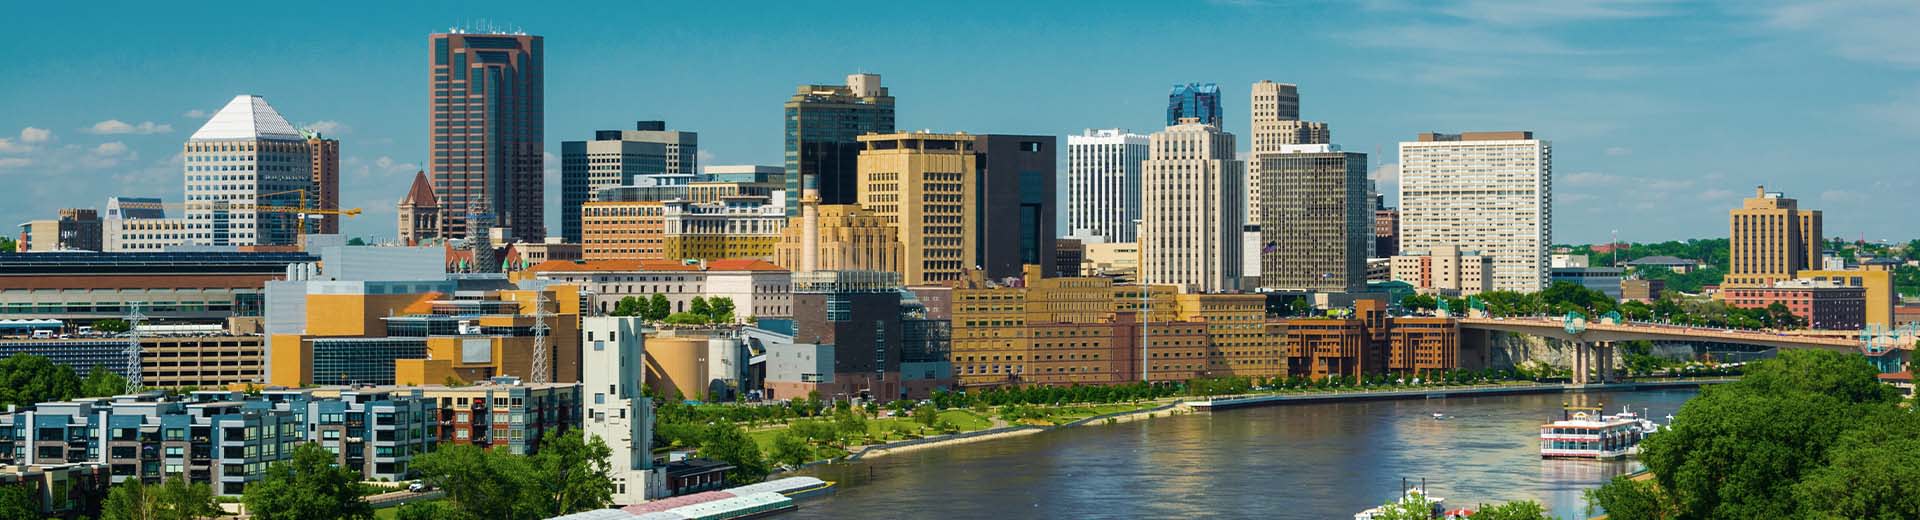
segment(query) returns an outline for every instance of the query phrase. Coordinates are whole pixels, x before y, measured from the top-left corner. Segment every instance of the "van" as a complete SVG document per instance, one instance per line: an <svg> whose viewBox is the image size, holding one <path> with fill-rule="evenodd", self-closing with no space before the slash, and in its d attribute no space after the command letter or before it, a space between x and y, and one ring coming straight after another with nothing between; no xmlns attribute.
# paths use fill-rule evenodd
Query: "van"
<svg viewBox="0 0 1920 520"><path fill-rule="evenodd" d="M34 339L49 339L53 338L53 331L49 330L33 330L31 337Z"/></svg>

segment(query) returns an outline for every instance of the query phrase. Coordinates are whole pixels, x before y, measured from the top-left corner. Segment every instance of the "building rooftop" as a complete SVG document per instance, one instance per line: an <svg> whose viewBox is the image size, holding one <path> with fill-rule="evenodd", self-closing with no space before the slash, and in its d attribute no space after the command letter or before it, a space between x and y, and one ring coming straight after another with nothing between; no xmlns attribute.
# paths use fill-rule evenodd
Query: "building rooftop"
<svg viewBox="0 0 1920 520"><path fill-rule="evenodd" d="M1648 256L1626 262L1626 265L1638 266L1645 265L1684 265L1691 266L1699 264L1696 261L1672 256L1658 255L1660 256Z"/></svg>
<svg viewBox="0 0 1920 520"><path fill-rule="evenodd" d="M242 94L236 97L216 113L198 130L190 137L194 140L247 139L306 140L303 136L262 97Z"/></svg>

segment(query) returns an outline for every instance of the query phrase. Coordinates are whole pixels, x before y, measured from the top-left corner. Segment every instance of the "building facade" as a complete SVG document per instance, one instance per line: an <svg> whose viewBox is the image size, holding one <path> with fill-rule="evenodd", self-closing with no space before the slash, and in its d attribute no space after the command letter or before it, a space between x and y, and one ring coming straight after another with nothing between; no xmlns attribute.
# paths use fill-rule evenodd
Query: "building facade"
<svg viewBox="0 0 1920 520"><path fill-rule="evenodd" d="M1436 246L1428 252L1395 256L1390 259L1390 279L1409 283L1421 294L1434 294L1446 296L1469 296L1492 290L1493 257L1475 252L1461 250L1455 246Z"/></svg>
<svg viewBox="0 0 1920 520"><path fill-rule="evenodd" d="M799 215L802 186L817 186L821 204L854 204L860 201L858 159L866 145L856 138L869 133L888 134L895 132L895 100L881 83L881 75L861 73L847 75L845 85L801 85L784 106L785 164L785 206L790 217Z"/></svg>
<svg viewBox="0 0 1920 520"><path fill-rule="evenodd" d="M1806 322L1808 328L1819 330L1857 331L1865 328L1867 317L1866 290L1862 287L1844 285L1830 281L1823 282L1811 280L1789 280L1772 283L1769 287L1724 287L1721 294L1729 306L1750 309L1765 309L1776 303L1782 304L1792 313Z"/></svg>
<svg viewBox="0 0 1920 520"><path fill-rule="evenodd" d="M340 210L339 184L340 180L339 160L340 144L337 139L329 139L316 132L302 131L302 135L306 138L311 162L311 181L307 195L312 208L326 210ZM309 228L309 233L326 234L340 234L340 214L324 214L317 217Z"/></svg>
<svg viewBox="0 0 1920 520"><path fill-rule="evenodd" d="M1081 135L1068 135L1068 229L1077 234L1082 233L1100 237L1109 242L1132 242L1136 240L1137 222L1141 217L1141 165L1149 156L1149 137L1117 129L1086 129Z"/></svg>
<svg viewBox="0 0 1920 520"><path fill-rule="evenodd" d="M1178 285L1190 292L1214 292L1240 289L1244 216L1244 164L1235 158L1234 135L1191 118L1150 136L1150 158L1143 163L1143 208L1140 240L1142 257L1142 283Z"/></svg>
<svg viewBox="0 0 1920 520"><path fill-rule="evenodd" d="M284 279L289 265L315 261L315 257L304 253L53 253L0 256L0 319L53 319L84 322L125 317L137 308L150 319L192 323L220 323L232 316L261 316L263 303L262 291L267 281Z"/></svg>
<svg viewBox="0 0 1920 520"><path fill-rule="evenodd" d="M862 135L857 140L867 148L858 155L859 205L896 227L904 248L902 277L905 285L961 280L964 270L979 265L977 196L979 192L974 136L963 134L900 133Z"/></svg>
<svg viewBox="0 0 1920 520"><path fill-rule="evenodd" d="M872 271L903 272L905 252L898 229L885 218L863 209L857 204L817 206L817 270L840 271ZM780 241L776 246L773 263L798 271L801 265L801 253L804 241L803 217L791 217L781 233Z"/></svg>
<svg viewBox="0 0 1920 520"><path fill-rule="evenodd" d="M184 145L186 244L222 246L295 245L300 232L298 215L304 192L313 188L311 151L307 140L262 98L241 94L216 113Z"/></svg>
<svg viewBox="0 0 1920 520"><path fill-rule="evenodd" d="M1367 248L1372 239L1371 207L1366 194L1367 159L1365 154L1341 151L1329 145L1286 145L1277 150L1254 156L1261 164L1267 202L1261 209L1262 256L1260 273L1261 287L1274 290L1353 293L1365 289Z"/></svg>
<svg viewBox="0 0 1920 520"><path fill-rule="evenodd" d="M1400 231L1399 214L1397 210L1391 208L1374 210L1373 233L1375 242L1372 257L1379 258L1390 258L1399 254L1399 239Z"/></svg>
<svg viewBox="0 0 1920 520"><path fill-rule="evenodd" d="M1422 133L1416 141L1399 143L1401 253L1425 253L1445 245L1486 254L1494 258L1493 289L1534 293L1545 288L1549 278L1547 259L1552 240L1552 147L1549 141L1535 139L1532 132L1471 132L1459 134Z"/></svg>
<svg viewBox="0 0 1920 520"><path fill-rule="evenodd" d="M733 196L716 202L702 203L678 200L662 203L661 238L662 256L667 260L772 259L788 220L782 205L766 196Z"/></svg>
<svg viewBox="0 0 1920 520"><path fill-rule="evenodd" d="M973 209L975 213L975 242L979 259L974 264L983 268L989 277L1021 276L1023 264L1048 266L1048 274L1053 275L1056 209L1057 141L1054 136L985 134L973 136L978 176L975 185L977 192Z"/></svg>
<svg viewBox="0 0 1920 520"><path fill-rule="evenodd" d="M649 186L683 186L697 180L697 133L667 130L663 121L638 121L634 130L598 130L593 140L562 142L562 236L565 241L578 242L581 238L580 207L600 190L628 185Z"/></svg>
<svg viewBox="0 0 1920 520"><path fill-rule="evenodd" d="M609 478L614 482L613 502L617 504L636 504L650 499L649 485L659 485L652 462L653 410L651 400L644 393L647 352L643 319L632 317L590 317L583 320L582 330L583 358L587 365L582 382L592 397L581 400L584 407L581 423L587 435L601 438L611 449Z"/></svg>
<svg viewBox="0 0 1920 520"><path fill-rule="evenodd" d="M606 260L590 260L582 262L550 262L527 269L538 279L581 285L590 295L586 302L592 314L602 315L612 312L621 300L630 297L646 299L658 294L668 299L672 312L687 312L694 298L727 298L733 302L736 321L745 324L749 318L781 318L792 316L791 277L786 269L765 261L748 259L725 259L693 264L672 261Z"/></svg>
<svg viewBox="0 0 1920 520"><path fill-rule="evenodd" d="M665 205L658 201L591 201L583 204L581 246L583 258L587 260L661 260L666 258L664 249Z"/></svg>
<svg viewBox="0 0 1920 520"><path fill-rule="evenodd" d="M1822 235L1823 220L1821 211L1800 208L1796 200L1777 192L1766 192L1763 187L1757 187L1753 198L1744 199L1741 207L1730 211L1730 247L1729 268L1723 287L1767 287L1777 282L1793 279L1798 271L1819 268L1824 246Z"/></svg>
<svg viewBox="0 0 1920 520"><path fill-rule="evenodd" d="M1171 126L1179 125L1185 119L1195 119L1198 123L1220 127L1224 125L1219 89L1215 83L1189 83L1184 85L1174 85L1169 95L1166 125Z"/></svg>
<svg viewBox="0 0 1920 520"><path fill-rule="evenodd" d="M439 206L431 186L424 172L417 172L407 195L397 203L398 237L401 244L410 246L419 244L439 238Z"/></svg>
<svg viewBox="0 0 1920 520"><path fill-rule="evenodd" d="M1264 225L1262 202L1266 186L1262 172L1264 167L1263 154L1280 153L1288 147L1298 145L1331 144L1330 131L1326 123L1300 120L1300 103L1297 85L1262 80L1253 84L1251 89L1250 122L1252 129L1250 157L1246 166L1247 172L1246 206L1248 211L1247 223Z"/></svg>
<svg viewBox="0 0 1920 520"><path fill-rule="evenodd" d="M1899 299L1893 283L1893 272L1888 270L1859 269L1855 270L1804 270L1797 272L1797 279L1818 282L1827 282L1839 285L1863 288L1866 310L1865 323L1870 326L1890 328L1898 326L1894 317L1894 311Z"/></svg>
<svg viewBox="0 0 1920 520"><path fill-rule="evenodd" d="M428 166L434 194L441 207L439 236L457 239L487 235L485 229L469 229L468 220L476 217L510 229L513 237L544 238L544 38L527 34L475 33L457 30L429 35L430 134L432 158Z"/></svg>

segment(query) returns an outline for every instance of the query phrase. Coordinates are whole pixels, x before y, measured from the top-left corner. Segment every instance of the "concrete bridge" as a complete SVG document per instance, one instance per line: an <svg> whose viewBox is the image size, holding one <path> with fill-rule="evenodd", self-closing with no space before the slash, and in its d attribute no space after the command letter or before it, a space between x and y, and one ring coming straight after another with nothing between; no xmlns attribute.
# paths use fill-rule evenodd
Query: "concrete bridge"
<svg viewBox="0 0 1920 520"><path fill-rule="evenodd" d="M1573 385L1592 383L1590 372L1597 372L1603 382L1615 380L1612 363L1614 343L1619 341L1706 342L1784 349L1822 349L1846 352L1859 352L1862 344L1857 338L1799 335L1771 332L1649 323L1600 321L1582 322L1571 328L1563 318L1533 317L1463 317L1458 320L1463 331L1505 332L1558 339L1576 345L1573 360Z"/></svg>

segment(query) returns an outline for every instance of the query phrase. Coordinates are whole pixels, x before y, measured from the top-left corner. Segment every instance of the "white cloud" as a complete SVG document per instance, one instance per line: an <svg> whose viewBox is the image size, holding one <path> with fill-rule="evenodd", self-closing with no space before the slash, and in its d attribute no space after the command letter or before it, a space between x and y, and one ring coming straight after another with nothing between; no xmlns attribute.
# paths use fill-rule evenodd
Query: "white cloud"
<svg viewBox="0 0 1920 520"><path fill-rule="evenodd" d="M1536 25L1562 23L1650 18L1673 14L1666 2L1657 0L1465 0L1439 9L1445 14L1464 19L1501 25Z"/></svg>
<svg viewBox="0 0 1920 520"><path fill-rule="evenodd" d="M33 127L26 127L21 130L20 137L22 143L45 143L51 140L52 134L50 130Z"/></svg>
<svg viewBox="0 0 1920 520"><path fill-rule="evenodd" d="M1853 204L1867 202L1868 196L1862 193L1844 190L1827 190L1821 193L1820 197L1823 202L1838 204Z"/></svg>
<svg viewBox="0 0 1920 520"><path fill-rule="evenodd" d="M127 145L122 142L116 141L101 144L92 150L93 155L100 157L116 157L124 155L129 152Z"/></svg>
<svg viewBox="0 0 1920 520"><path fill-rule="evenodd" d="M1560 181L1564 184L1574 186L1598 186L1615 184L1625 179L1619 176L1598 172L1582 171L1584 172L1575 172L1564 176Z"/></svg>
<svg viewBox="0 0 1920 520"><path fill-rule="evenodd" d="M182 118L195 119L203 119L209 117L210 114L206 111L202 109L192 109L182 114Z"/></svg>
<svg viewBox="0 0 1920 520"><path fill-rule="evenodd" d="M1603 152L1608 156L1624 156L1631 155L1632 151L1630 148L1624 147L1609 147Z"/></svg>
<svg viewBox="0 0 1920 520"><path fill-rule="evenodd" d="M696 153L698 164L703 165L711 165L715 164L716 157L712 152L707 149L701 148Z"/></svg>
<svg viewBox="0 0 1920 520"><path fill-rule="evenodd" d="M102 135L131 134L146 134L169 133L174 129L168 124L157 124L151 121L145 121L138 124L131 124L115 119L111 119L99 122L81 131L93 134Z"/></svg>
<svg viewBox="0 0 1920 520"><path fill-rule="evenodd" d="M29 159L25 158L10 157L8 158L0 158L0 169L8 169L22 167L29 165L33 162Z"/></svg>
<svg viewBox="0 0 1920 520"><path fill-rule="evenodd" d="M1706 190L1700 194L1700 199L1710 201L1730 199L1734 197L1734 193L1729 190L1715 188Z"/></svg>
<svg viewBox="0 0 1920 520"><path fill-rule="evenodd" d="M1909 0L1855 0L1843 2L1811 2L1777 1L1766 4L1746 1L1729 3L1727 9L1742 13L1759 12L1766 29L1805 32L1821 40L1836 54L1847 59L1906 67L1920 67L1920 39L1913 35L1914 27L1920 27L1920 4Z"/></svg>
<svg viewBox="0 0 1920 520"><path fill-rule="evenodd" d="M1397 190L1399 183L1399 169L1397 163L1388 163L1375 167L1369 174L1369 178L1374 181L1383 189L1391 187Z"/></svg>
<svg viewBox="0 0 1920 520"><path fill-rule="evenodd" d="M8 153L13 154L26 153L31 151L34 147L19 143L7 138L0 138L0 153Z"/></svg>
<svg viewBox="0 0 1920 520"><path fill-rule="evenodd" d="M303 127L306 130L323 134L332 135L343 135L351 132L351 127L341 122L329 120L323 120L308 124Z"/></svg>

